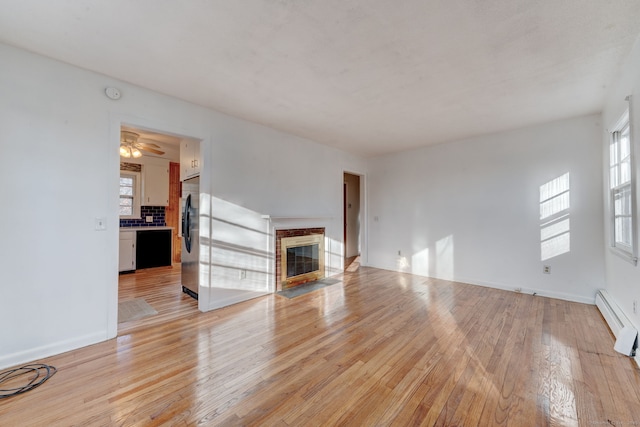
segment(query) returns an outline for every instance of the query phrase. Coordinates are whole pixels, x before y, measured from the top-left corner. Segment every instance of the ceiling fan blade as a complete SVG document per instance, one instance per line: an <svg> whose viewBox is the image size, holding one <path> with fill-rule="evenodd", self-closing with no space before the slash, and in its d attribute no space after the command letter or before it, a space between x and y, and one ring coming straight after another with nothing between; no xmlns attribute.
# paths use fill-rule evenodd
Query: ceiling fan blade
<svg viewBox="0 0 640 427"><path fill-rule="evenodd" d="M161 147L157 144L149 141L153 141L153 140L145 138L140 138L138 141L139 144L154 147L159 148Z"/></svg>
<svg viewBox="0 0 640 427"><path fill-rule="evenodd" d="M142 145L139 149L143 151L147 151L152 153L160 155L164 155L165 153L165 152L148 147L142 147Z"/></svg>

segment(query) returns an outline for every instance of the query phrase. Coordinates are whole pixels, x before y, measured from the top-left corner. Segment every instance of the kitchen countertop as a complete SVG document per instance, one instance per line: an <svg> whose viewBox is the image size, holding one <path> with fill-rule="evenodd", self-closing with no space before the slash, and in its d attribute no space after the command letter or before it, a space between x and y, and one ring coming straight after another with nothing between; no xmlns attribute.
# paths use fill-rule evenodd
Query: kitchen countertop
<svg viewBox="0 0 640 427"><path fill-rule="evenodd" d="M163 226L150 226L148 227L121 227L119 228L120 232L127 231L143 231L162 230L173 230L174 228L175 227Z"/></svg>

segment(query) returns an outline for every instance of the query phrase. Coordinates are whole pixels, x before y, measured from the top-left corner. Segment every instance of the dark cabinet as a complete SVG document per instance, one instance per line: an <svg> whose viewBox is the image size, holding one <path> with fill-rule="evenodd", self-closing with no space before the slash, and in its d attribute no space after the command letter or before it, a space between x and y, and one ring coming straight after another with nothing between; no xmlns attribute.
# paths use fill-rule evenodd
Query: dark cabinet
<svg viewBox="0 0 640 427"><path fill-rule="evenodd" d="M139 269L163 266L172 266L171 258L172 232L170 229L164 229L162 230L151 230L137 231L136 240L136 268Z"/></svg>

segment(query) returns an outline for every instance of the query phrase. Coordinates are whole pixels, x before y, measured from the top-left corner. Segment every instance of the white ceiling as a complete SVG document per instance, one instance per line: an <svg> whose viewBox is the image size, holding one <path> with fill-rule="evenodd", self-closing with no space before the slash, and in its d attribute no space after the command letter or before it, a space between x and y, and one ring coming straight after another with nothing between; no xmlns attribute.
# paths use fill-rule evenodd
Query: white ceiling
<svg viewBox="0 0 640 427"><path fill-rule="evenodd" d="M640 32L640 0L315 0L179 0L0 0L0 41L23 48L211 108L365 156L381 154L600 111L607 88Z"/></svg>

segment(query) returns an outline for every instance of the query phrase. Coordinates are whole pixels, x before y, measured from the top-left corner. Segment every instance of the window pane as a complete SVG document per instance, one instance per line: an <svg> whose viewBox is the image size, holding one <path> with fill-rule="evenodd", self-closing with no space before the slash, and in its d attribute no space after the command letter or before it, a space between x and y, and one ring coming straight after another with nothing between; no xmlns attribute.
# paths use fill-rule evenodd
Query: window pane
<svg viewBox="0 0 640 427"><path fill-rule="evenodd" d="M618 217L615 221L616 244L622 244L631 247L632 243L632 224L631 217Z"/></svg>
<svg viewBox="0 0 640 427"><path fill-rule="evenodd" d="M136 202L139 196L136 189L137 177L133 172L122 171L120 177L120 185L119 189L120 199L120 216L133 216L135 213L135 206L139 206L139 202Z"/></svg>
<svg viewBox="0 0 640 427"><path fill-rule="evenodd" d="M614 216L627 215L631 215L631 189L630 185L628 185L614 191Z"/></svg>
<svg viewBox="0 0 640 427"><path fill-rule="evenodd" d="M614 191L614 196L613 211L614 217L614 240L616 244L622 244L631 247L632 245L632 198L631 185L627 185Z"/></svg>
<svg viewBox="0 0 640 427"><path fill-rule="evenodd" d="M621 163L620 166L620 181L618 185L626 183L630 181L631 179L631 171L629 159L627 159L627 160Z"/></svg>

